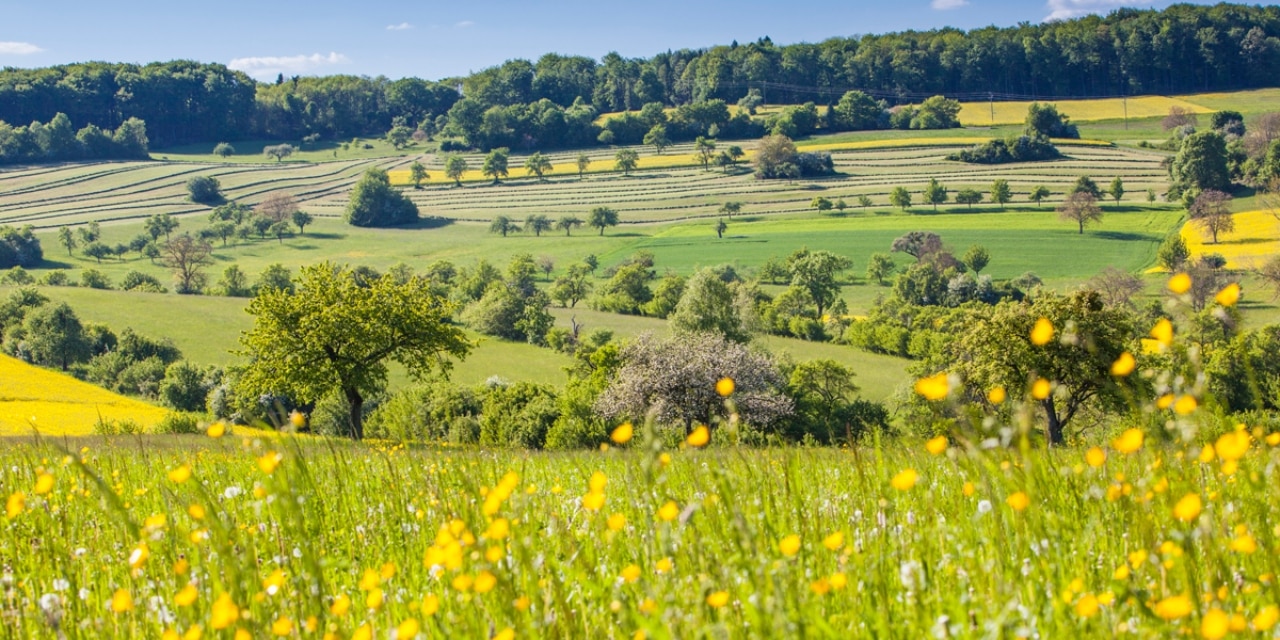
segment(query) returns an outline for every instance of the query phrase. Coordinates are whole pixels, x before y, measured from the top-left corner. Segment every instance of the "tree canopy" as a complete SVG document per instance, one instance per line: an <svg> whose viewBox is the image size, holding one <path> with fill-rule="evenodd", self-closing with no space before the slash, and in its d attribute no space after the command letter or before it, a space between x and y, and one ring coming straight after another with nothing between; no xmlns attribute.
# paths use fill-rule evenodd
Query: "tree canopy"
<svg viewBox="0 0 1280 640"><path fill-rule="evenodd" d="M362 227L384 227L401 225L416 222L420 216L417 206L403 194L392 187L386 171L376 167L368 169L354 187L345 213L348 223Z"/></svg>

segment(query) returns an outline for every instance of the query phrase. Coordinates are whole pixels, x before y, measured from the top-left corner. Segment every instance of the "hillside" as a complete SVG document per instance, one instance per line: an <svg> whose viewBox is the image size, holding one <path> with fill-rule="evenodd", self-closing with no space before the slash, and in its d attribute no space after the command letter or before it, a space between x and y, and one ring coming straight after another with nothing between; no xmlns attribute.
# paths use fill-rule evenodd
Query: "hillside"
<svg viewBox="0 0 1280 640"><path fill-rule="evenodd" d="M0 436L31 435L34 431L44 436L89 435L100 421L132 421L144 429L151 429L168 414L167 410L130 398L118 395L61 373L30 365L5 355L0 355Z"/></svg>

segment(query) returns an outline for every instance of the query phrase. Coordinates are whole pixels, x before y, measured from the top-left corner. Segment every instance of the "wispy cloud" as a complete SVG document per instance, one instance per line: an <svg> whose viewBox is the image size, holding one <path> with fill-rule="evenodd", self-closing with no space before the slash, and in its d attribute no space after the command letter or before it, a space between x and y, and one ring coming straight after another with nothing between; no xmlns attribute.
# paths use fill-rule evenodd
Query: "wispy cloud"
<svg viewBox="0 0 1280 640"><path fill-rule="evenodd" d="M392 31L401 31L413 29L414 27L413 25L407 22L403 22L401 23L387 26L385 30Z"/></svg>
<svg viewBox="0 0 1280 640"><path fill-rule="evenodd" d="M309 55L245 57L231 60L228 64L229 68L242 71L255 78L268 79L279 74L293 75L302 74L320 67L350 63L350 59L341 53L331 52L327 55L317 53Z"/></svg>
<svg viewBox="0 0 1280 640"><path fill-rule="evenodd" d="M1046 6L1050 13L1045 17L1045 21L1066 20L1093 13L1102 13L1128 5L1143 5L1151 3L1138 0L1048 0Z"/></svg>
<svg viewBox="0 0 1280 640"><path fill-rule="evenodd" d="M936 10L949 10L967 6L970 2L967 0L932 0L931 7Z"/></svg>
<svg viewBox="0 0 1280 640"><path fill-rule="evenodd" d="M459 22L455 24L455 28L468 28L474 26L476 23L470 20L465 20Z"/></svg>
<svg viewBox="0 0 1280 640"><path fill-rule="evenodd" d="M25 42L10 42L0 41L0 55L28 55L38 53L43 51L43 49L33 44Z"/></svg>

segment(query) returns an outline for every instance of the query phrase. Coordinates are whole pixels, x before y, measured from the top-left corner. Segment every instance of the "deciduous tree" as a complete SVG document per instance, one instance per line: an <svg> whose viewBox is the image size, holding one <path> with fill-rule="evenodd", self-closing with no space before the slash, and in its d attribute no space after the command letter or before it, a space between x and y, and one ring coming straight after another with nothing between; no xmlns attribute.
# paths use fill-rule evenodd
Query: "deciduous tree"
<svg viewBox="0 0 1280 640"><path fill-rule="evenodd" d="M1102 211L1098 205L1095 197L1084 191L1078 191L1070 194L1057 210L1061 219L1078 223L1079 233L1082 234L1086 225L1102 222Z"/></svg>
<svg viewBox="0 0 1280 640"><path fill-rule="evenodd" d="M599 229L599 235L603 236L604 231L606 227L615 226L619 225L619 217L617 212L611 208L603 207L595 207L590 213L587 224L592 227Z"/></svg>
<svg viewBox="0 0 1280 640"><path fill-rule="evenodd" d="M206 282L204 268L212 264L212 246L209 242L193 237L188 232L175 237L163 245L161 259L162 264L173 272L175 283L175 292L181 294L196 294L203 290Z"/></svg>
<svg viewBox="0 0 1280 640"><path fill-rule="evenodd" d="M1210 235L1213 244L1218 244L1219 234L1232 232L1235 227L1235 221L1230 209L1231 196L1224 192L1212 189L1206 189L1197 196L1190 207L1190 218L1206 233Z"/></svg>

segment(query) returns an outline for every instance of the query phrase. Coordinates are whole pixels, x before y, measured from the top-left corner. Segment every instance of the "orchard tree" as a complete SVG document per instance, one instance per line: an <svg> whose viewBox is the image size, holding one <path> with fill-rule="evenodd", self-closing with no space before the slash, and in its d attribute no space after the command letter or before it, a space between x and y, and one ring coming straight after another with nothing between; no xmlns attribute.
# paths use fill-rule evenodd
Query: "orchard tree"
<svg viewBox="0 0 1280 640"><path fill-rule="evenodd" d="M983 197L982 193L973 189L966 188L961 190L956 194L955 199L958 204L965 204L970 210L973 204L981 203Z"/></svg>
<svg viewBox="0 0 1280 640"><path fill-rule="evenodd" d="M458 154L449 154L444 161L446 177L455 180L455 186L461 187L461 179L468 169L468 162L464 157Z"/></svg>
<svg viewBox="0 0 1280 640"><path fill-rule="evenodd" d="M1183 191L1193 189L1226 191L1231 188L1231 180L1226 143L1221 135L1212 131L1204 131L1187 136L1169 166L1170 176L1175 188Z"/></svg>
<svg viewBox="0 0 1280 640"><path fill-rule="evenodd" d="M1004 210L1006 203L1011 201L1013 195L1008 181L1004 179L997 179L992 184L990 191L990 201L997 204Z"/></svg>
<svg viewBox="0 0 1280 640"><path fill-rule="evenodd" d="M240 385L251 394L285 394L301 404L318 401L334 392L340 392L349 409L351 438L363 439L363 407L366 396L386 388L389 360L400 364L417 380L438 369L447 371L451 365L447 357L464 358L473 347L461 330L450 324L454 308L415 279L401 284L388 274L360 284L349 269L328 262L303 268L295 291L272 288L262 290L246 310L254 317L254 328L241 336L241 353L249 361Z"/></svg>
<svg viewBox="0 0 1280 640"><path fill-rule="evenodd" d="M299 228L299 234L304 233L305 227L313 223L313 217L309 214L300 210L295 210L291 216L291 222Z"/></svg>
<svg viewBox="0 0 1280 640"><path fill-rule="evenodd" d="M166 240L169 240L171 235L180 225L179 221L168 214L156 214L149 217L144 223L144 230L150 235L153 240L158 240L160 236L164 236Z"/></svg>
<svg viewBox="0 0 1280 640"><path fill-rule="evenodd" d="M1050 190L1046 186L1040 185L1042 186L1037 186L1032 189L1029 194L1029 200L1037 204L1037 208L1041 206L1042 201L1048 198L1052 195Z"/></svg>
<svg viewBox="0 0 1280 640"><path fill-rule="evenodd" d="M834 205L827 197L817 196L810 201L810 207L822 213L824 213L832 209Z"/></svg>
<svg viewBox="0 0 1280 640"><path fill-rule="evenodd" d="M655 148L657 154L661 155L664 149L671 145L666 126L662 124L655 124L645 135L643 139L643 144L651 146Z"/></svg>
<svg viewBox="0 0 1280 640"><path fill-rule="evenodd" d="M738 311L735 292L720 276L717 270L707 268L697 271L685 284L684 289L674 310L669 316L670 325L676 332L693 333L714 333L736 343L747 343L751 337Z"/></svg>
<svg viewBox="0 0 1280 640"><path fill-rule="evenodd" d="M1211 236L1213 244L1218 244L1219 234L1232 232L1235 228L1233 216L1230 209L1232 197L1227 193L1212 189L1206 189L1197 196L1189 209L1190 217L1203 231Z"/></svg>
<svg viewBox="0 0 1280 640"><path fill-rule="evenodd" d="M1082 235L1087 225L1101 222L1103 214L1101 209L1098 205L1095 197L1084 191L1077 191L1070 194L1064 202L1057 209L1061 219L1078 223L1079 233Z"/></svg>
<svg viewBox="0 0 1280 640"><path fill-rule="evenodd" d="M67 249L69 257L77 245L75 237L70 228L64 226L59 229L58 238L60 244Z"/></svg>
<svg viewBox="0 0 1280 640"><path fill-rule="evenodd" d="M715 228L716 233L718 238L723 238L723 234L728 228L728 224L722 219L716 223Z"/></svg>
<svg viewBox="0 0 1280 640"><path fill-rule="evenodd" d="M526 159L525 168L527 175L536 175L539 181L545 180L545 174L553 170L553 165L550 160L540 152L535 152Z"/></svg>
<svg viewBox="0 0 1280 640"><path fill-rule="evenodd" d="M617 212L611 208L603 207L596 207L590 213L587 224L591 227L599 229L599 235L602 236L606 227L615 226L619 225L619 217Z"/></svg>
<svg viewBox="0 0 1280 640"><path fill-rule="evenodd" d="M1122 178L1117 176L1111 183L1107 193L1112 197L1116 204L1119 204L1122 198L1126 192Z"/></svg>
<svg viewBox="0 0 1280 640"><path fill-rule="evenodd" d="M43 365L59 367L62 371L67 371L71 365L88 360L90 356L90 346L82 324L70 306L64 303L53 305L46 305L35 308L26 313L22 326L23 340L33 362Z"/></svg>
<svg viewBox="0 0 1280 640"><path fill-rule="evenodd" d="M912 197L908 190L904 187L899 186L893 188L889 196L889 201L891 205L899 208L905 211L912 205Z"/></svg>
<svg viewBox="0 0 1280 640"><path fill-rule="evenodd" d="M255 209L259 215L276 223L290 220L294 212L300 210L297 201L292 194L284 191L273 191L264 198Z"/></svg>
<svg viewBox="0 0 1280 640"><path fill-rule="evenodd" d="M518 233L520 229L519 225L509 217L504 215L498 215L492 221L489 229L491 233L500 233L505 238L510 233Z"/></svg>
<svg viewBox="0 0 1280 640"><path fill-rule="evenodd" d="M704 170L708 170L712 159L715 154L716 144L714 140L708 139L702 136L698 136L695 140L694 146Z"/></svg>
<svg viewBox="0 0 1280 640"><path fill-rule="evenodd" d="M425 166L419 161L415 160L410 166L410 176L415 189L421 189L421 183L425 180L429 179L429 174Z"/></svg>
<svg viewBox="0 0 1280 640"><path fill-rule="evenodd" d="M540 214L531 214L526 218L524 230L534 232L536 237L540 237L541 233L553 229L553 222L546 215Z"/></svg>
<svg viewBox="0 0 1280 640"><path fill-rule="evenodd" d="M1032 380L1048 380L1052 388L1048 395L1035 401L1044 412L1046 441L1053 446L1065 443L1065 429L1080 411L1092 406L1103 410L1121 407L1126 394L1111 373L1111 365L1125 352L1138 353L1137 336L1129 313L1107 306L1097 292L1081 291L1068 296L1042 292L1031 304L1005 301L976 316L960 336L946 347L943 356L946 362L953 363L971 397L983 399L992 388L1026 389ZM1043 345L1033 345L1030 338L1033 328L1041 318L1046 319L1061 332L1070 327L1072 339L1054 339Z"/></svg>
<svg viewBox="0 0 1280 640"><path fill-rule="evenodd" d="M792 256L789 266L792 278L791 284L805 290L813 301L817 308L817 314L820 318L839 297L840 289L839 278L844 271L852 267L852 263L848 258L823 250L815 251L801 250Z"/></svg>
<svg viewBox="0 0 1280 640"><path fill-rule="evenodd" d="M558 230L563 230L566 234L567 237L571 235L572 228L583 226L583 221L575 216L570 215L566 215L557 220L554 227Z"/></svg>
<svg viewBox="0 0 1280 640"><path fill-rule="evenodd" d="M645 333L623 348L620 353L621 365L594 406L605 417L618 420L642 421L650 416L660 424L681 425L687 435L697 423L710 427L729 418L729 410L715 388L719 380L726 378L734 380L733 406L742 422L757 427L767 427L793 412L793 403L783 392L785 382L773 358L714 333L680 333L664 340Z"/></svg>
<svg viewBox="0 0 1280 640"><path fill-rule="evenodd" d="M937 179L931 179L929 185L924 189L923 196L925 203L933 205L935 212L939 204L947 203L948 197L948 190L938 182Z"/></svg>
<svg viewBox="0 0 1280 640"><path fill-rule="evenodd" d="M989 263L990 256L987 250L980 245L975 244L968 249L961 260L976 274L980 273Z"/></svg>
<svg viewBox="0 0 1280 640"><path fill-rule="evenodd" d="M737 201L729 201L722 204L719 210L719 212L730 218L740 213L742 209L742 203Z"/></svg>
<svg viewBox="0 0 1280 640"><path fill-rule="evenodd" d="M1072 194L1079 193L1087 193L1095 200L1101 199L1103 194L1101 190L1094 180L1088 176L1079 176L1070 193Z"/></svg>
<svg viewBox="0 0 1280 640"><path fill-rule="evenodd" d="M886 279L892 276L896 271L897 267L890 255L883 253L875 253L870 256L867 269L866 275L869 280L874 280L877 284L882 286L886 283Z"/></svg>
<svg viewBox="0 0 1280 640"><path fill-rule="evenodd" d="M161 263L173 272L175 283L175 292L179 294L196 294L203 290L206 280L204 268L212 264L212 246L209 242L194 237L188 233L184 233L165 243L162 248Z"/></svg>
<svg viewBox="0 0 1280 640"><path fill-rule="evenodd" d="M615 168L624 172L624 175L629 175L629 172L637 167L639 158L637 152L631 149L620 149L615 155Z"/></svg>
<svg viewBox="0 0 1280 640"><path fill-rule="evenodd" d="M568 273L556 279L549 290L549 297L562 307L571 308L575 306L577 302L586 299L592 291L592 284L587 280L588 268L584 265L574 265L569 268Z"/></svg>
<svg viewBox="0 0 1280 640"><path fill-rule="evenodd" d="M291 156L296 150L295 146L288 144L282 144L278 145L272 145L264 147L263 152L268 157L274 157L279 162L285 158Z"/></svg>
<svg viewBox="0 0 1280 640"><path fill-rule="evenodd" d="M110 247L103 243L94 241L85 245L82 251L86 256L94 258L100 264L103 257L110 257L113 253Z"/></svg>
<svg viewBox="0 0 1280 640"><path fill-rule="evenodd" d="M491 150L485 159L481 169L482 175L489 176L493 178L493 184L499 184L501 179L509 175L508 167L509 155L509 148L502 147Z"/></svg>
<svg viewBox="0 0 1280 640"><path fill-rule="evenodd" d="M235 154L236 150L232 144L224 142L221 142L216 145L213 150L213 154L225 159Z"/></svg>
<svg viewBox="0 0 1280 640"><path fill-rule="evenodd" d="M194 176L188 179L186 186L190 201L195 203L212 205L221 203L223 199L220 189L220 182L215 178L208 176Z"/></svg>
<svg viewBox="0 0 1280 640"><path fill-rule="evenodd" d="M857 200L859 207L864 209L869 207L873 205L873 201L871 197L865 194L861 194L857 196ZM908 194L907 202L907 206L910 206L909 198Z"/></svg>
<svg viewBox="0 0 1280 640"><path fill-rule="evenodd" d="M591 160L589 156L585 154L580 154L577 159L577 167L580 180L584 177L585 172L590 168Z"/></svg>

